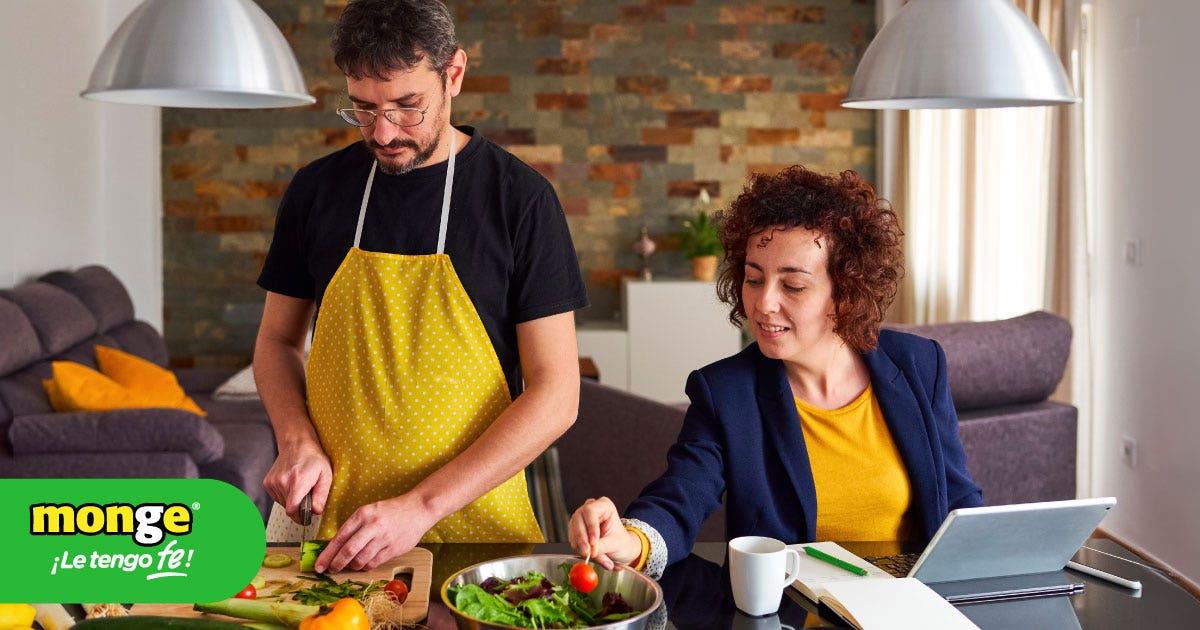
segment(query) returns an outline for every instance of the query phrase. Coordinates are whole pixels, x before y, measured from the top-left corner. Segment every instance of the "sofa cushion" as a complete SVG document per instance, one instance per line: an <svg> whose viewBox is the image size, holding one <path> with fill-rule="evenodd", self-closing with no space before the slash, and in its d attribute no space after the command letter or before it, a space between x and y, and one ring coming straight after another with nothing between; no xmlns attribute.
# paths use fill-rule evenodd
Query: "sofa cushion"
<svg viewBox="0 0 1200 630"><path fill-rule="evenodd" d="M18 305L26 315L36 331L42 346L48 355L56 355L96 335L98 330L96 320L84 304L64 289L42 282L30 282L12 289L0 291L2 295Z"/></svg>
<svg viewBox="0 0 1200 630"><path fill-rule="evenodd" d="M18 416L53 412L41 382L52 377L51 361L40 361L30 366L0 379L0 398L13 417Z"/></svg>
<svg viewBox="0 0 1200 630"><path fill-rule="evenodd" d="M16 303L4 298L0 297L0 330L4 336L3 343L0 343L0 375L8 374L26 366L41 358L42 350L37 333L29 319Z"/></svg>
<svg viewBox="0 0 1200 630"><path fill-rule="evenodd" d="M947 356L949 385L956 409L962 411L1000 405L1036 402L1047 399L1061 381L1070 349L1071 327L1065 319L1046 312L1034 312L1007 320L921 325L905 325L889 324L889 328L933 339L941 344Z"/></svg>
<svg viewBox="0 0 1200 630"><path fill-rule="evenodd" d="M52 366L53 378L43 381L43 387L53 409L58 412L93 411L105 411L140 408L174 408L205 416L205 412L192 401L174 381L172 373L140 359L136 360L166 374L158 378L159 382L141 382L108 366L101 372L71 361L53 361Z"/></svg>
<svg viewBox="0 0 1200 630"><path fill-rule="evenodd" d="M89 411L100 411L128 407L129 393L123 386L98 371L71 361L53 361L52 366L52 378L42 382L52 408L58 412Z"/></svg>
<svg viewBox="0 0 1200 630"><path fill-rule="evenodd" d="M110 341L106 336L100 336L92 337L50 358L53 360L74 362L92 369L98 369L94 348L98 345L103 345Z"/></svg>
<svg viewBox="0 0 1200 630"><path fill-rule="evenodd" d="M138 356L161 367L167 367L169 356L165 342L160 333L147 323L142 321L128 322L108 331L106 336L112 339L113 343L104 344Z"/></svg>
<svg viewBox="0 0 1200 630"><path fill-rule="evenodd" d="M20 457L0 457L0 478L199 478L198 466L186 452L141 452L123 451L106 453L77 453L67 457L57 454L24 455Z"/></svg>
<svg viewBox="0 0 1200 630"><path fill-rule="evenodd" d="M185 393L173 372L135 355L107 346L97 345L95 350L98 364L102 373L128 390L134 400L150 406L172 407L188 410L203 416L205 412L200 408Z"/></svg>
<svg viewBox="0 0 1200 630"><path fill-rule="evenodd" d="M156 452L175 451L187 453L200 465L220 459L224 452L224 439L215 428L197 415L177 409L150 408L146 409L127 409L99 412L56 413L19 416L13 419L8 432L13 454L17 456L34 454L63 453Z"/></svg>
<svg viewBox="0 0 1200 630"><path fill-rule="evenodd" d="M73 272L57 271L43 275L39 280L59 287L69 292L83 303L96 320L100 331L103 332L134 319L134 307L131 297L122 283L109 269L98 265L91 265L79 269Z"/></svg>
<svg viewBox="0 0 1200 630"><path fill-rule="evenodd" d="M51 405L41 381L52 377L51 360L42 360L29 365L22 369L0 378L0 451L6 443L6 431L9 421L15 415L52 412ZM112 344L112 340L103 334L91 338L59 354L56 359L72 361L90 367L95 367L94 348L96 344Z"/></svg>
<svg viewBox="0 0 1200 630"><path fill-rule="evenodd" d="M1057 402L1046 401L1038 403L993 408L960 414L959 432L973 479L981 486L985 504L994 505L1059 500L1075 498L1077 408Z"/></svg>

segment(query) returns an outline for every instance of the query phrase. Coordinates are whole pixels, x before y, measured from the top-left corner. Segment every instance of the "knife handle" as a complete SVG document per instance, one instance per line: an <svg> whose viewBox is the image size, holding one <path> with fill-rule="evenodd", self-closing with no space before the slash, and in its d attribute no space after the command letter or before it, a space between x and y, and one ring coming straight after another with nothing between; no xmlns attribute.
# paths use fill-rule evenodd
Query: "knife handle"
<svg viewBox="0 0 1200 630"><path fill-rule="evenodd" d="M312 495L310 490L302 500L300 508L302 522L301 524L306 527L311 524L312 508Z"/></svg>

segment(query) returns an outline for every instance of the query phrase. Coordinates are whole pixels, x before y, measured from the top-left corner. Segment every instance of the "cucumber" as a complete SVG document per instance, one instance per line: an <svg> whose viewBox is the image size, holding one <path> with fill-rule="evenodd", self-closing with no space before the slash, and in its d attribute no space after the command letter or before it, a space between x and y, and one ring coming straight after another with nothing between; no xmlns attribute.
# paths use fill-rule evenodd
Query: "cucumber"
<svg viewBox="0 0 1200 630"><path fill-rule="evenodd" d="M136 616L103 618L80 621L72 627L84 630L148 630L160 628L187 630L246 630L243 625L231 622L208 619L163 617L155 616Z"/></svg>
<svg viewBox="0 0 1200 630"><path fill-rule="evenodd" d="M280 568L288 566L293 562L292 558L289 555L281 553L272 553L265 556L261 566L272 568Z"/></svg>
<svg viewBox="0 0 1200 630"><path fill-rule="evenodd" d="M303 541L301 548L301 554L300 559L301 571L313 571L315 562L317 558L329 543L329 540L317 541Z"/></svg>

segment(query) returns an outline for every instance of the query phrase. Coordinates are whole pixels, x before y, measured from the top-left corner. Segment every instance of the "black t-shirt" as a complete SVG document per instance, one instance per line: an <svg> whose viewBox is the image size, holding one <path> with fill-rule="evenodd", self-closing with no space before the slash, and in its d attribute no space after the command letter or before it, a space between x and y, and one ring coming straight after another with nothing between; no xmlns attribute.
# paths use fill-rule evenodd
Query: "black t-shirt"
<svg viewBox="0 0 1200 630"><path fill-rule="evenodd" d="M472 139L457 155L445 249L492 342L514 397L522 390L515 324L586 307L588 298L563 212L552 186L540 174L469 127L461 127ZM314 299L318 307L327 285L352 245L363 193L374 157L361 141L311 163L297 172L283 197L276 220L274 237L257 284L266 290L301 299ZM436 254L447 162L443 162L393 176L377 170L365 216L360 249L407 255Z"/></svg>

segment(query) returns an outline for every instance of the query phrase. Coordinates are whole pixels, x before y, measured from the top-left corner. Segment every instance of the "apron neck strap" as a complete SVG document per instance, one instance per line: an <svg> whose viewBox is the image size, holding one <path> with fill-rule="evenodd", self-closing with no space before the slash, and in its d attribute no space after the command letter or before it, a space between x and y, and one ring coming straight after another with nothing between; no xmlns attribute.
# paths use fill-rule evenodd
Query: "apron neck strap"
<svg viewBox="0 0 1200 630"><path fill-rule="evenodd" d="M447 230L453 179L455 167L456 147L456 134L452 127L449 150L450 149L447 168L441 212L439 232L437 247L437 254L443 254L444 252Z"/></svg>
<svg viewBox="0 0 1200 630"><path fill-rule="evenodd" d="M359 248L366 210L369 199L373 181L377 168L377 161L373 161L372 166L367 181L361 203L353 245L354 248Z"/></svg>
<svg viewBox="0 0 1200 630"><path fill-rule="evenodd" d="M436 254L444 253L448 222L452 184L455 170L457 134L452 131L449 147L450 148L442 202L438 240ZM378 162L374 160L365 187L359 211L353 247L357 249L360 245L366 211Z"/></svg>

